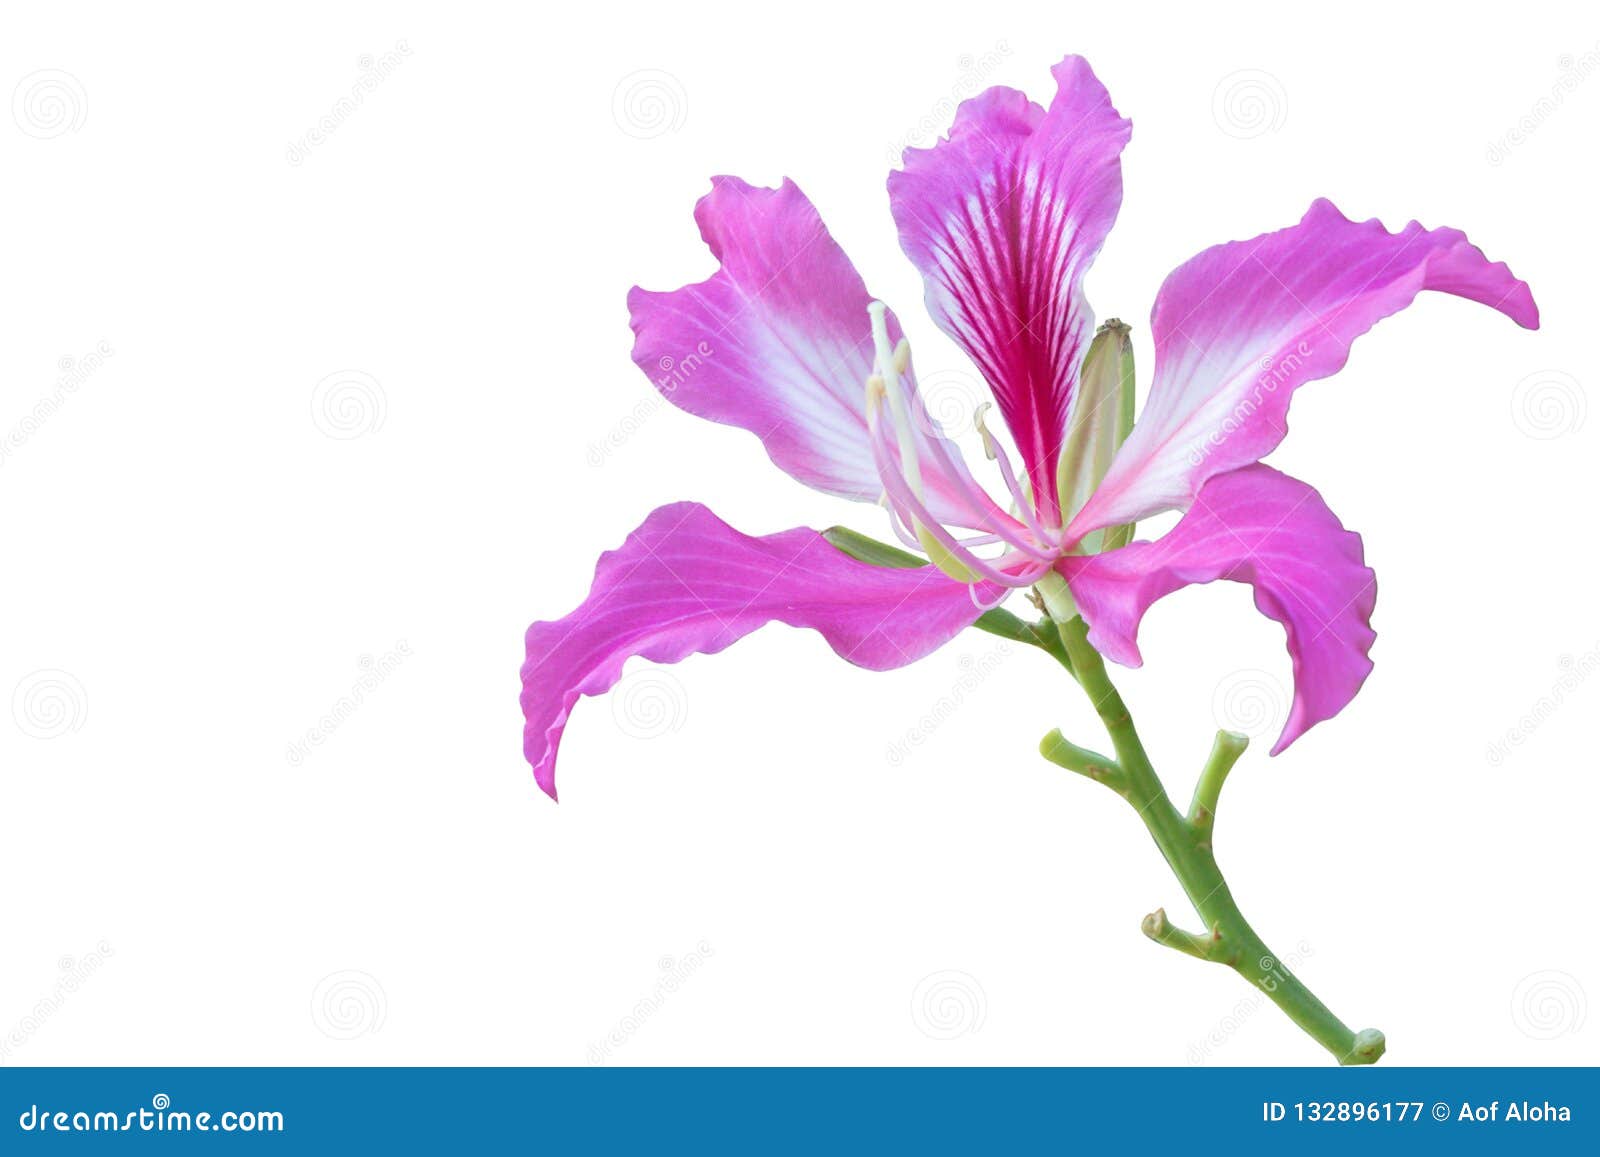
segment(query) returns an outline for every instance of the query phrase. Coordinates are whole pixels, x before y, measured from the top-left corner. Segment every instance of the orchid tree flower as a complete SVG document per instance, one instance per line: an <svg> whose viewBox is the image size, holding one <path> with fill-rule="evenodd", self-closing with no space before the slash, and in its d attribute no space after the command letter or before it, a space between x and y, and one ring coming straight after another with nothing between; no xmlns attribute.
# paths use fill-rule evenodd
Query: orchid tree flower
<svg viewBox="0 0 1600 1157"><path fill-rule="evenodd" d="M720 176L696 208L696 222L720 268L707 280L668 292L630 292L634 360L666 398L690 413L755 433L777 467L816 491L881 506L903 550L843 529L744 535L695 502L662 506L599 564L589 597L566 618L531 625L522 675L526 754L539 785L554 798L557 748L575 702L613 687L630 657L663 663L721 650L770 621L816 630L843 659L867 669L892 669L921 658L973 625L1049 651L1086 690L1111 739L1107 756L1050 733L1040 747L1047 759L1112 787L1138 810L1205 925L1199 934L1178 930L1160 909L1144 920L1147 936L1190 955L1228 964L1259 987L1342 1063L1373 1063L1386 1047L1381 1032L1349 1030L1267 948L1237 909L1212 853L1212 827L1222 781L1247 739L1220 732L1186 814L1170 803L1103 662L1139 665L1138 625L1151 604L1182 587L1222 579L1250 584L1258 610L1283 626L1295 674L1292 707L1273 754L1349 704L1369 672L1375 583L1361 546L1312 487L1260 463L1282 441L1294 391L1341 369L1355 339L1429 289L1480 302L1530 330L1539 320L1528 286L1453 230L1352 221L1321 199L1295 225L1206 250L1179 266L1159 289L1150 320L1156 364L1137 422L1129 327L1113 320L1098 328L1081 286L1120 209L1120 156L1131 130L1084 59L1069 56L1053 70L1057 93L1046 109L1012 88L994 87L960 105L947 139L907 152L887 187L902 249L923 276L929 313L981 371L1015 452L1007 451L980 409L977 426L996 492L983 486L923 403L902 323L868 288L795 183L765 189ZM1030 588L1045 617L1030 623L998 607L1008 594ZM1167 510L1183 515L1156 541L1130 541L1135 523Z"/></svg>

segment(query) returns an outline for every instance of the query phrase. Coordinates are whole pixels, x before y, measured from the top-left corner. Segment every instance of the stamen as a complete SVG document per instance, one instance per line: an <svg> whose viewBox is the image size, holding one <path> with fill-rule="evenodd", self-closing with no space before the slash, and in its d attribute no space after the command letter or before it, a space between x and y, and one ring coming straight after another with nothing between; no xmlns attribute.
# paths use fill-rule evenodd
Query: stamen
<svg viewBox="0 0 1600 1157"><path fill-rule="evenodd" d="M989 570L968 548L1000 541L1036 561L1048 564L1059 548L1054 539L1046 535L1006 464L1007 482L1025 520L1021 524L994 504L950 459L942 439L934 437L918 442L912 407L919 406L916 417L929 422L903 380L910 367L910 344L903 338L891 348L884 303L875 300L868 305L875 354L874 371L865 381L867 425L886 488L885 502L892 514L893 529L902 542L925 551L934 563L962 581L972 581L975 568L968 565L968 558ZM930 465L977 520L974 525L986 533L959 541L929 516L920 452L931 454ZM902 482L904 493L897 493L885 471L893 472ZM890 431L881 430L881 415L887 402ZM893 432L893 454L884 438Z"/></svg>
<svg viewBox="0 0 1600 1157"><path fill-rule="evenodd" d="M874 300L868 306L876 357L874 377L879 379L889 407L903 472L911 489L920 499L923 495L922 478L910 412L900 378L905 370L896 364L898 351L891 346L887 329L886 306L880 301ZM904 364L909 365L909 346L903 341L906 351Z"/></svg>
<svg viewBox="0 0 1600 1157"><path fill-rule="evenodd" d="M1041 560L1034 562L1022 574L1012 575L999 570L967 549L936 522L918 497L910 490L906 480L891 460L885 438L881 433L872 440L875 459L889 499L905 522L916 531L921 546L936 566L958 580L969 584L983 578L1007 587L1030 586L1041 574L1050 569L1050 562Z"/></svg>
<svg viewBox="0 0 1600 1157"><path fill-rule="evenodd" d="M1059 546L1058 541L1045 530L1039 521L1031 503L1022 489L1004 449L988 429L985 420L985 413L992 405L986 402L977 407L974 419L976 427L982 438L985 452L989 459L997 463L1006 486L1015 501L1019 513L1030 531L1041 546Z"/></svg>
<svg viewBox="0 0 1600 1157"><path fill-rule="evenodd" d="M1003 589L995 600L991 603L983 603L978 596L978 587L975 583L968 587L969 598L975 608L985 612L996 608L1001 605L1010 592L1009 588Z"/></svg>

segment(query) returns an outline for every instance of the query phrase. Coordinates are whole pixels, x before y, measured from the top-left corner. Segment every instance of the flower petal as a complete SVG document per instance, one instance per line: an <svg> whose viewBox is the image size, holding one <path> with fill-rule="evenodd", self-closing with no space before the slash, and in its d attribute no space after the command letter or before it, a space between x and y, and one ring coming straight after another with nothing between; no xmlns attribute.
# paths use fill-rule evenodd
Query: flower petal
<svg viewBox="0 0 1600 1157"><path fill-rule="evenodd" d="M1107 236L1122 201L1119 155L1132 132L1083 58L1069 56L1052 70L1059 90L1047 112L1014 89L995 87L960 105L949 137L929 149L906 150L903 170L889 175L889 194L903 249L924 276L928 308L942 329L957 341L985 374L1016 442L1034 495L1046 520L1058 526L1056 468L1076 373L1093 331L1093 315L1081 291L1081 280Z"/></svg>
<svg viewBox="0 0 1600 1157"><path fill-rule="evenodd" d="M1110 659L1134 667L1142 662L1135 637L1144 612L1159 599L1187 585L1225 579L1252 584L1261 613L1285 625L1294 670L1295 694L1289 717L1272 753L1276 755L1313 724L1333 716L1352 699L1373 666L1366 656L1375 638L1369 623L1376 595L1375 574L1364 565L1360 536L1345 529L1312 487L1257 463L1210 479L1196 497L1193 506L1170 532L1155 542L1142 541L1101 555L1068 557L1058 565L1088 626L1090 642Z"/></svg>
<svg viewBox="0 0 1600 1157"><path fill-rule="evenodd" d="M809 487L847 498L875 503L883 493L867 438L863 387L875 364L864 282L800 189L787 179L778 189L758 188L732 177L717 177L694 213L702 235L722 267L708 280L666 293L633 288L627 300L635 336L633 359L666 398L688 412L756 433L776 465ZM941 465L927 470L929 508L955 526L973 526L971 491L978 491L960 457L918 399L908 370L918 444L926 458ZM900 326L891 314L887 320L892 341L901 340ZM998 512L985 498L986 514Z"/></svg>
<svg viewBox="0 0 1600 1157"><path fill-rule="evenodd" d="M602 555L588 599L570 615L553 622L536 622L528 629L521 701L526 721L525 752L541 788L555 798L554 770L558 744L572 707L580 696L601 694L620 680L626 659L636 656L671 664L696 653L716 653L771 620L817 630L837 653L858 666L878 670L900 667L931 652L980 617L975 597L988 607L1005 591L986 583L971 590L931 567L881 568L858 562L830 544L816 531L800 528L758 538L736 532L701 504L679 503L656 509L619 549Z"/></svg>
<svg viewBox="0 0 1600 1157"><path fill-rule="evenodd" d="M1101 526L1137 520L1162 510L1185 508L1206 479L1264 457L1284 438L1291 393L1301 384L1334 374L1347 362L1351 343L1380 320L1408 306L1423 289L1447 292L1492 306L1526 328L1538 328L1538 313L1528 287L1500 263L1492 263L1456 229L1426 230L1415 221L1392 235L1378 221L1350 222L1327 200L1318 200L1297 226L1206 250L1173 272L1160 290L1151 317L1157 360L1149 399L1102 484L1069 529L1072 538Z"/></svg>

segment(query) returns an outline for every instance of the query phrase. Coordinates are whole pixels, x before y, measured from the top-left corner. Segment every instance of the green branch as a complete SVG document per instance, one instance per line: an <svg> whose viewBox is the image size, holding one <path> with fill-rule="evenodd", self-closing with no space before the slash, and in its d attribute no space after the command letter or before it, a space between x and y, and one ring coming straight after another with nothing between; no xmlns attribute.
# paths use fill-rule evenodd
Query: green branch
<svg viewBox="0 0 1600 1157"><path fill-rule="evenodd" d="M1242 915L1212 853L1211 834L1222 783L1248 743L1244 735L1220 732L1199 780L1189 816L1178 813L1151 765L1126 706L1109 677L1103 659L1087 640L1087 628L1080 616L1057 622L1062 643L1076 676L1103 723L1115 751L1114 761L1065 740L1058 731L1046 736L1040 749L1051 761L1112 787L1135 808L1210 933L1201 936L1173 927L1162 908L1145 917L1141 928L1150 939L1196 958L1226 964L1263 991L1290 1018L1345 1065L1373 1064L1385 1053L1385 1037L1374 1028L1354 1032L1326 1007L1269 949Z"/></svg>

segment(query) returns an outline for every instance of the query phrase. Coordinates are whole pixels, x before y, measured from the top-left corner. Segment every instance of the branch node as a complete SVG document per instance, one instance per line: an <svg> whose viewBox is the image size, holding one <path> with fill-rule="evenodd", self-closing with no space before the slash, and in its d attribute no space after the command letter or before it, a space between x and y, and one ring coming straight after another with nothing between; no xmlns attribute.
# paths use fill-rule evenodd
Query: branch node
<svg viewBox="0 0 1600 1157"><path fill-rule="evenodd" d="M1121 767L1110 757L1072 743L1064 737L1059 729L1054 729L1041 740L1039 747L1041 755L1050 762L1103 784L1120 794L1126 794L1125 776Z"/></svg>
<svg viewBox="0 0 1600 1157"><path fill-rule="evenodd" d="M1202 960L1209 960L1219 942L1220 932L1214 929L1211 936L1204 938L1188 932L1171 924L1163 908L1158 908L1144 918L1141 924L1141 931L1150 939L1167 947Z"/></svg>

